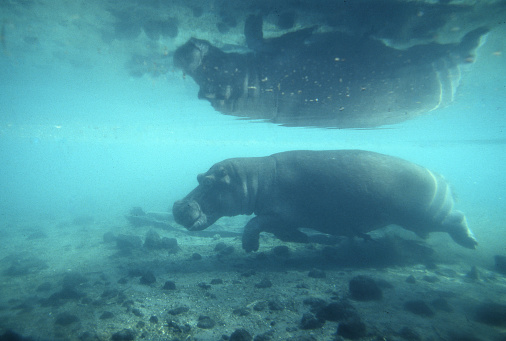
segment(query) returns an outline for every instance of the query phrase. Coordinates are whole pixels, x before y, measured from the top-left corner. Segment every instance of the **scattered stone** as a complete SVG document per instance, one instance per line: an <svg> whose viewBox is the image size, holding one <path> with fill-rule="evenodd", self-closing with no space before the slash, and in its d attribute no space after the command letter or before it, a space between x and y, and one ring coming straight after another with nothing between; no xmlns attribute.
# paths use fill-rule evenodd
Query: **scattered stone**
<svg viewBox="0 0 506 341"><path fill-rule="evenodd" d="M140 237L138 236L121 234L117 236L116 240L116 244L117 248L121 251L125 253L128 253L135 249L140 249L142 246L142 241Z"/></svg>
<svg viewBox="0 0 506 341"><path fill-rule="evenodd" d="M105 233L104 233L103 237L103 241L106 243L112 243L116 241L116 237L114 233L110 231Z"/></svg>
<svg viewBox="0 0 506 341"><path fill-rule="evenodd" d="M147 270L140 278L140 283L146 285L150 285L156 282L156 278L152 271Z"/></svg>
<svg viewBox="0 0 506 341"><path fill-rule="evenodd" d="M202 329L210 329L214 327L215 326L215 322L208 316L200 315L196 326Z"/></svg>
<svg viewBox="0 0 506 341"><path fill-rule="evenodd" d="M149 320L151 322L149 323L156 324L157 324L159 320L157 316L153 315L154 316L151 316Z"/></svg>
<svg viewBox="0 0 506 341"><path fill-rule="evenodd" d="M210 283L213 285L222 284L223 284L223 280L221 279L212 279Z"/></svg>
<svg viewBox="0 0 506 341"><path fill-rule="evenodd" d="M67 312L63 312L56 316L55 324L63 326L66 326L80 321L80 319L75 315L71 314Z"/></svg>
<svg viewBox="0 0 506 341"><path fill-rule="evenodd" d="M290 255L290 250L288 246L283 245L281 246L277 246L273 248L273 254L279 257L289 257Z"/></svg>
<svg viewBox="0 0 506 341"><path fill-rule="evenodd" d="M193 253L191 257L191 260L198 261L202 259L202 256L198 253Z"/></svg>
<svg viewBox="0 0 506 341"><path fill-rule="evenodd" d="M173 238L163 237L160 245L161 249L165 249L168 250L169 253L173 254L177 253L180 249L176 238Z"/></svg>
<svg viewBox="0 0 506 341"><path fill-rule="evenodd" d="M277 299L273 299L275 300L269 300L267 304L268 304L268 308L272 311L283 311L284 309L284 304Z"/></svg>
<svg viewBox="0 0 506 341"><path fill-rule="evenodd" d="M233 314L237 315L238 316L247 316L251 314L249 310L246 308L237 308L233 310Z"/></svg>
<svg viewBox="0 0 506 341"><path fill-rule="evenodd" d="M109 319L114 317L114 314L113 313L109 311L104 311L106 312L103 312L99 318L103 320L105 319Z"/></svg>
<svg viewBox="0 0 506 341"><path fill-rule="evenodd" d="M228 246L223 242L220 242L215 245L214 251L219 252L220 252Z"/></svg>
<svg viewBox="0 0 506 341"><path fill-rule="evenodd" d="M304 299L303 302L305 305L309 305L312 311L316 311L322 308L326 305L326 301L320 298L312 297L311 297Z"/></svg>
<svg viewBox="0 0 506 341"><path fill-rule="evenodd" d="M482 323L494 326L501 327L506 326L506 305L497 303L483 303L478 305L475 311L475 320Z"/></svg>
<svg viewBox="0 0 506 341"><path fill-rule="evenodd" d="M191 329L191 328L192 327L187 324L183 325L179 325L174 321L169 321L171 320L167 321L167 326L171 331L179 334L184 333L189 333Z"/></svg>
<svg viewBox="0 0 506 341"><path fill-rule="evenodd" d="M438 310L446 312L453 312L453 310L446 299L442 298L436 298L438 299L434 299L431 303L432 306Z"/></svg>
<svg viewBox="0 0 506 341"><path fill-rule="evenodd" d="M220 257L226 256L231 254L235 251L234 247L230 245L231 246L227 246L221 250L220 251L218 255Z"/></svg>
<svg viewBox="0 0 506 341"><path fill-rule="evenodd" d="M430 283L435 283L440 281L440 279L436 276L425 276L424 275L423 280Z"/></svg>
<svg viewBox="0 0 506 341"><path fill-rule="evenodd" d="M307 284L303 283L298 283L296 286L297 289L309 289L309 286Z"/></svg>
<svg viewBox="0 0 506 341"><path fill-rule="evenodd" d="M358 339L366 335L366 326L357 315L356 317L340 323L337 330L337 335L341 336L345 338L355 340L353 339Z"/></svg>
<svg viewBox="0 0 506 341"><path fill-rule="evenodd" d="M326 273L324 271L317 269L312 269L308 274L309 277L314 278L326 278Z"/></svg>
<svg viewBox="0 0 506 341"><path fill-rule="evenodd" d="M434 312L424 301L420 300L411 300L413 301L408 301L404 304L404 308L405 310L417 315L427 317L432 317L436 314Z"/></svg>
<svg viewBox="0 0 506 341"><path fill-rule="evenodd" d="M208 284L204 282L200 282L196 285L199 287L203 289L207 289L206 290L211 288L211 285Z"/></svg>
<svg viewBox="0 0 506 341"><path fill-rule="evenodd" d="M472 280L476 280L475 281L480 279L480 275L477 267L476 266L472 266L470 271L466 274L466 277Z"/></svg>
<svg viewBox="0 0 506 341"><path fill-rule="evenodd" d="M414 284L416 283L416 278L412 275L411 275L407 277L406 280L407 283Z"/></svg>
<svg viewBox="0 0 506 341"><path fill-rule="evenodd" d="M495 269L499 272L503 274L506 274L506 256L502 255L496 255L494 256L495 264Z"/></svg>
<svg viewBox="0 0 506 341"><path fill-rule="evenodd" d="M302 318L299 324L299 327L304 330L315 329L317 329L322 328L325 323L325 320L317 317L313 314L311 313L304 313Z"/></svg>
<svg viewBox="0 0 506 341"><path fill-rule="evenodd" d="M174 281L166 281L162 289L165 290L176 290L176 285Z"/></svg>
<svg viewBox="0 0 506 341"><path fill-rule="evenodd" d="M171 315L179 315L185 313L189 311L189 307L185 306L180 306L169 310L168 313Z"/></svg>
<svg viewBox="0 0 506 341"><path fill-rule="evenodd" d="M353 299L361 301L380 300L382 297L382 291L373 279L367 276L360 275L355 277L350 280L349 284L349 288L351 295Z"/></svg>
<svg viewBox="0 0 506 341"><path fill-rule="evenodd" d="M355 309L348 301L343 300L338 302L333 302L327 305L322 306L318 309L316 314L318 318L323 319L329 321L338 322L350 319L356 317L357 313Z"/></svg>
<svg viewBox="0 0 506 341"><path fill-rule="evenodd" d="M258 288L268 288L272 287L272 282L268 279L265 278L260 281L260 282L255 284L255 287Z"/></svg>
<svg viewBox="0 0 506 341"><path fill-rule="evenodd" d="M115 289L107 289L103 291L101 295L101 298L106 299L111 299L119 295L119 290Z"/></svg>
<svg viewBox="0 0 506 341"><path fill-rule="evenodd" d="M5 257L2 261L11 260L11 265L2 273L7 276L22 276L34 273L49 268L46 262L36 257L34 257L28 254L16 254L9 256Z"/></svg>
<svg viewBox="0 0 506 341"><path fill-rule="evenodd" d="M241 329L236 329L231 335L229 339L229 341L251 341L254 339L253 338L249 332L244 329L240 328Z"/></svg>
<svg viewBox="0 0 506 341"><path fill-rule="evenodd" d="M134 331L131 329L122 329L124 330L115 333L111 336L111 340L114 341L130 341L134 340L136 335Z"/></svg>
<svg viewBox="0 0 506 341"><path fill-rule="evenodd" d="M74 289L84 283L88 282L88 279L84 276L79 273L75 272L66 273L62 280L62 286L65 288L70 288Z"/></svg>
<svg viewBox="0 0 506 341"><path fill-rule="evenodd" d="M149 230L146 235L144 245L144 247L153 250L160 249L161 247L161 238L159 234L155 231L153 230Z"/></svg>
<svg viewBox="0 0 506 341"><path fill-rule="evenodd" d="M119 284L124 284L128 283L128 279L125 277L121 278L116 282Z"/></svg>
<svg viewBox="0 0 506 341"><path fill-rule="evenodd" d="M133 311L132 312L135 316L140 317L144 316L143 315L143 313L139 310L141 309L135 308L131 310Z"/></svg>

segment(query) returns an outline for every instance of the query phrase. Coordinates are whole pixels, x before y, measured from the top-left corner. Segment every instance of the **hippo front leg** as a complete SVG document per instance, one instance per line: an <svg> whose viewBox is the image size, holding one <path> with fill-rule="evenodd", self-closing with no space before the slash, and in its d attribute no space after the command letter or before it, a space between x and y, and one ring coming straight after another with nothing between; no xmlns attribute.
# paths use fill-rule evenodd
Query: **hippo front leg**
<svg viewBox="0 0 506 341"><path fill-rule="evenodd" d="M261 232L267 232L272 233L282 241L306 243L308 239L307 235L299 231L288 223L279 218L271 216L256 216L249 221L245 226L242 238L242 244L243 248L246 252L257 251L259 247L259 237Z"/></svg>

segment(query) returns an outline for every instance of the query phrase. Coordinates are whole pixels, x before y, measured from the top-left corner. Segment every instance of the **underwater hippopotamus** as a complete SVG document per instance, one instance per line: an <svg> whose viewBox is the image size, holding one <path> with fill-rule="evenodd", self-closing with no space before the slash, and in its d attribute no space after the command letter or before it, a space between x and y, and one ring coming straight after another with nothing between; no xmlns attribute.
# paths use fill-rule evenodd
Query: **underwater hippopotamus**
<svg viewBox="0 0 506 341"><path fill-rule="evenodd" d="M255 215L245 226L242 238L242 246L247 252L259 250L259 233L268 231L283 241L306 242L309 237L298 228L308 228L331 235L364 237L366 233L391 224L396 224L425 238L430 232L447 232L456 243L472 250L478 244L467 225L465 215L453 207L454 203L450 187L443 177L419 165L394 157L372 152L357 150L301 151L283 152L264 157L231 158L217 163L204 173L197 176L199 185L183 199L174 203L173 214L175 221L192 231L205 229L224 216Z"/></svg>
<svg viewBox="0 0 506 341"><path fill-rule="evenodd" d="M455 91L460 79L459 65L474 61L474 52L487 29L479 28L466 34L459 43L451 44L428 43L401 50L389 46L382 41L369 37L340 32L319 32L315 26L289 33L277 38L263 39L261 18L253 16L246 21L245 28L246 41L251 53L227 53L212 45L208 41L192 38L174 52L174 65L193 78L200 87L198 97L209 101L216 110L225 114L254 119L262 119L286 126L357 128L373 127L400 122L445 106L453 101Z"/></svg>

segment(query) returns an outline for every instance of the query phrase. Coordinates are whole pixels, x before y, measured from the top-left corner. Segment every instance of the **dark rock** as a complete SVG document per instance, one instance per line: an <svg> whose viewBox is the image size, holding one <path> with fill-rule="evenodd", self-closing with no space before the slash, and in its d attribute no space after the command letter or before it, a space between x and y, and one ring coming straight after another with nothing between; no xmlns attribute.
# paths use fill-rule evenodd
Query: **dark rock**
<svg viewBox="0 0 506 341"><path fill-rule="evenodd" d="M446 299L442 298L436 298L438 299L434 299L431 303L432 306L438 310L446 312L453 312L453 310Z"/></svg>
<svg viewBox="0 0 506 341"><path fill-rule="evenodd" d="M143 315L144 314L140 311L141 310L137 308L133 308L132 311L133 314L138 317L142 317Z"/></svg>
<svg viewBox="0 0 506 341"><path fill-rule="evenodd" d="M466 274L466 277L472 280L478 280L480 279L480 275L477 267L476 266L472 266L470 271Z"/></svg>
<svg viewBox="0 0 506 341"><path fill-rule="evenodd" d="M206 290L211 288L211 285L208 284L204 282L201 282L197 284L197 286L203 289L207 289Z"/></svg>
<svg viewBox="0 0 506 341"><path fill-rule="evenodd" d="M322 308L326 305L326 301L320 298L312 297L311 297L304 299L303 302L305 305L309 305L312 311L316 311Z"/></svg>
<svg viewBox="0 0 506 341"><path fill-rule="evenodd" d="M176 285L174 281L166 281L162 289L165 290L176 290Z"/></svg>
<svg viewBox="0 0 506 341"><path fill-rule="evenodd" d="M171 315L179 315L185 313L189 311L189 307L185 306L181 306L169 310L168 313Z"/></svg>
<svg viewBox="0 0 506 341"><path fill-rule="evenodd" d="M114 314L113 313L109 311L106 311L101 314L100 319L109 319L114 317Z"/></svg>
<svg viewBox="0 0 506 341"><path fill-rule="evenodd" d="M124 284L128 283L128 279L124 277L122 278L121 278L116 282L119 284Z"/></svg>
<svg viewBox="0 0 506 341"><path fill-rule="evenodd" d="M101 295L101 298L106 299L111 299L119 295L120 291L117 289L107 289L103 291Z"/></svg>
<svg viewBox="0 0 506 341"><path fill-rule="evenodd" d="M154 316L151 316L149 320L151 322L149 323L156 324L157 324L159 320L157 316L153 315Z"/></svg>
<svg viewBox="0 0 506 341"><path fill-rule="evenodd" d="M228 246L223 242L220 242L215 245L214 251L219 252L220 252Z"/></svg>
<svg viewBox="0 0 506 341"><path fill-rule="evenodd" d="M414 284L416 283L416 278L412 275L411 275L407 277L406 280L407 283Z"/></svg>
<svg viewBox="0 0 506 341"><path fill-rule="evenodd" d="M380 300L382 297L382 291L373 279L369 277L365 276L356 276L350 280L349 284L349 288L351 295L353 299L361 301Z"/></svg>
<svg viewBox="0 0 506 341"><path fill-rule="evenodd" d="M230 27L226 24L222 22L220 22L216 24L216 26L218 30L221 34L226 34L230 29Z"/></svg>
<svg viewBox="0 0 506 341"><path fill-rule="evenodd" d="M17 255L12 255L5 258L2 260L10 260L11 264L6 270L2 273L7 276L22 276L34 273L49 268L46 262L36 257L26 254L15 254Z"/></svg>
<svg viewBox="0 0 506 341"><path fill-rule="evenodd" d="M366 335L366 325L362 322L360 318L356 317L349 320L339 323L337 334L338 335L348 339L358 339Z"/></svg>
<svg viewBox="0 0 506 341"><path fill-rule="evenodd" d="M411 300L413 301L408 301L404 304L404 308L405 310L415 314L418 315L426 317L432 317L436 314L434 312L424 301L420 300Z"/></svg>
<svg viewBox="0 0 506 341"><path fill-rule="evenodd" d="M160 244L160 248L163 249L167 250L172 254L177 253L180 249L176 238L173 238L163 237Z"/></svg>
<svg viewBox="0 0 506 341"><path fill-rule="evenodd" d="M254 341L271 341L272 339L272 334L275 332L272 330L269 331L262 334L257 335L254 337Z"/></svg>
<svg viewBox="0 0 506 341"><path fill-rule="evenodd" d="M106 243L111 243L116 241L116 237L114 233L110 231L105 233L104 233L103 237L103 241Z"/></svg>
<svg viewBox="0 0 506 341"><path fill-rule="evenodd" d="M424 275L423 280L430 283L435 283L440 281L440 279L438 277L434 276L425 276Z"/></svg>
<svg viewBox="0 0 506 341"><path fill-rule="evenodd" d="M495 264L495 269L499 272L503 274L506 274L506 256L502 255L496 255L494 256Z"/></svg>
<svg viewBox="0 0 506 341"><path fill-rule="evenodd" d="M348 302L343 300L338 302L333 302L329 304L318 309L316 314L319 319L323 319L325 320L337 322L350 319L357 316L355 308Z"/></svg>
<svg viewBox="0 0 506 341"><path fill-rule="evenodd" d="M218 256L223 257L221 256L226 256L231 254L235 251L234 247L230 245L231 246L227 246L221 250L220 251L218 255Z"/></svg>
<svg viewBox="0 0 506 341"><path fill-rule="evenodd" d="M111 340L114 341L130 341L134 340L136 335L134 331L131 329L122 329L124 330L115 333L111 336Z"/></svg>
<svg viewBox="0 0 506 341"><path fill-rule="evenodd" d="M162 248L161 247L161 238L159 234L155 231L153 230L149 230L146 235L144 243L144 247L153 250Z"/></svg>
<svg viewBox="0 0 506 341"><path fill-rule="evenodd" d="M313 329L317 329L322 328L325 323L325 320L317 317L311 313L304 313L302 318L299 324L300 328L304 330Z"/></svg>
<svg viewBox="0 0 506 341"><path fill-rule="evenodd" d="M192 260L197 261L202 259L202 256L198 253L193 253L191 257Z"/></svg>
<svg viewBox="0 0 506 341"><path fill-rule="evenodd" d="M276 299L274 300L269 300L268 303L268 308L272 311L283 311L284 309L284 304L278 300Z"/></svg>
<svg viewBox="0 0 506 341"><path fill-rule="evenodd" d="M240 328L241 329L236 329L231 335L229 339L229 341L251 341L254 339L253 338L249 332L244 329Z"/></svg>
<svg viewBox="0 0 506 341"><path fill-rule="evenodd" d="M309 277L314 278L326 278L326 273L324 271L317 269L312 269L308 274Z"/></svg>
<svg viewBox="0 0 506 341"><path fill-rule="evenodd" d="M35 341L33 338L29 337L25 337L11 330L7 330L4 334L0 335L0 340L3 341Z"/></svg>
<svg viewBox="0 0 506 341"><path fill-rule="evenodd" d="M483 303L478 305L475 311L475 320L482 323L494 326L501 327L506 326L506 305L497 303Z"/></svg>
<svg viewBox="0 0 506 341"><path fill-rule="evenodd" d="M142 241L140 237L138 236L120 234L120 235L117 236L116 241L116 245L118 249L123 252L130 252L135 249L138 249L142 247Z"/></svg>
<svg viewBox="0 0 506 341"><path fill-rule="evenodd" d="M145 285L149 285L154 283L156 282L156 278L154 274L150 271L149 270L145 272L140 279L140 283Z"/></svg>
<svg viewBox="0 0 506 341"><path fill-rule="evenodd" d="M167 326L171 331L179 334L184 333L189 333L191 329L191 326L187 325L189 324L181 325L178 324L174 321L169 321L171 320L167 321Z"/></svg>
<svg viewBox="0 0 506 341"><path fill-rule="evenodd" d="M273 254L279 257L289 257L290 255L290 250L288 246L283 245L281 246L277 246L273 248Z"/></svg>
<svg viewBox="0 0 506 341"><path fill-rule="evenodd" d="M212 279L210 283L213 285L222 284L223 284L223 280L221 279Z"/></svg>
<svg viewBox="0 0 506 341"><path fill-rule="evenodd" d="M237 315L238 316L247 316L251 314L248 308L237 308L233 310L233 314Z"/></svg>
<svg viewBox="0 0 506 341"><path fill-rule="evenodd" d="M268 288L272 287L272 282L268 279L265 278L260 281L260 282L255 284L254 286L257 288Z"/></svg>
<svg viewBox="0 0 506 341"><path fill-rule="evenodd" d="M55 320L55 324L65 326L81 321L80 320L76 315L71 314L67 312L63 312L63 313L58 314Z"/></svg>
<svg viewBox="0 0 506 341"><path fill-rule="evenodd" d="M215 326L215 322L208 316L200 315L196 326L202 329L210 329L214 327Z"/></svg>

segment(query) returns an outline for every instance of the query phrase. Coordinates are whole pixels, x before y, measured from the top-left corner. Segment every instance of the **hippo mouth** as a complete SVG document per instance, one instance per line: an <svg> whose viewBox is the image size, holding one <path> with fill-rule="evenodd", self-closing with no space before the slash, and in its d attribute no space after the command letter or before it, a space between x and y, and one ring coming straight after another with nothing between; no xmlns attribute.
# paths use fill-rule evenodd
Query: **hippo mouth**
<svg viewBox="0 0 506 341"><path fill-rule="evenodd" d="M217 219L208 219L208 215L203 212L200 206L197 202L192 200L193 201L178 201L174 203L173 208L173 215L175 220L178 224L182 225L190 231L198 231L203 230L211 225Z"/></svg>

